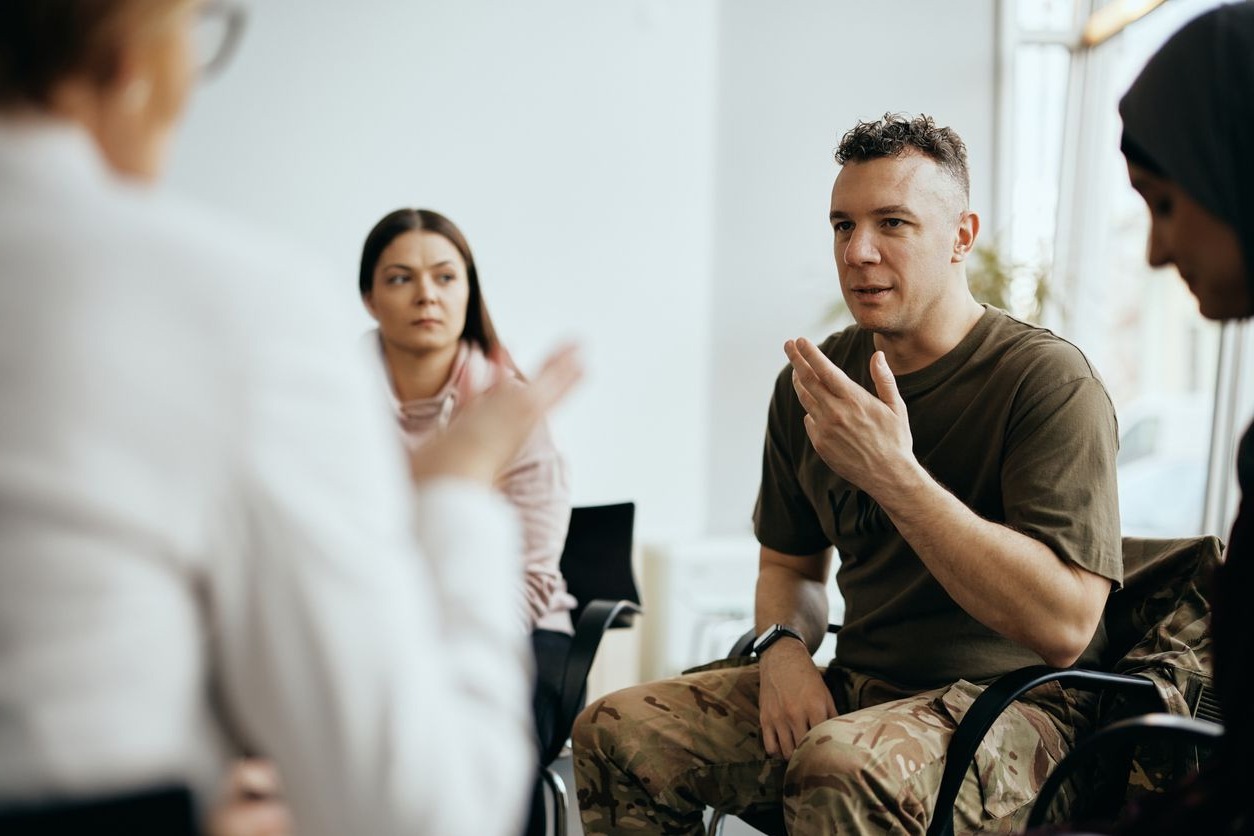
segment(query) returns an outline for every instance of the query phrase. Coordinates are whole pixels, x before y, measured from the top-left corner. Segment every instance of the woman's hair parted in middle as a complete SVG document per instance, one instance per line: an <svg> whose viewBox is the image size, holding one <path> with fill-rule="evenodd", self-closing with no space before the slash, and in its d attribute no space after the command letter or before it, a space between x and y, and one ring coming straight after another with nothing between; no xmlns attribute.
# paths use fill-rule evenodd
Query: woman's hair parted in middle
<svg viewBox="0 0 1254 836"><path fill-rule="evenodd" d="M380 220L369 233L364 243L359 274L359 290L363 297L372 292L374 271L380 257L389 244L400 235L412 231L425 231L440 235L449 241L458 251L466 265L469 288L466 321L461 338L475 343L486 355L493 356L499 350L499 341L485 303L471 249L464 235L454 223L443 215L432 210L403 208L389 213Z"/></svg>

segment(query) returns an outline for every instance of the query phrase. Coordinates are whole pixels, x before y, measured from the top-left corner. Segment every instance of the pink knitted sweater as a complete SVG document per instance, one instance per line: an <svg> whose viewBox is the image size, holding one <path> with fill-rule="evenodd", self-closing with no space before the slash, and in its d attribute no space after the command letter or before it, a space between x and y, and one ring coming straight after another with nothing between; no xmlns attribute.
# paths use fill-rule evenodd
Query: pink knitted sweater
<svg viewBox="0 0 1254 836"><path fill-rule="evenodd" d="M553 443L547 426L543 421L510 465L498 476L497 487L518 512L523 530L526 618L531 628L573 633L570 611L577 602L567 592L558 566L569 523L571 502L565 462ZM396 400L394 388L389 381L389 393L408 446L412 450L455 420L463 406L498 381L519 381L513 370L492 362L477 346L463 340L444 387L433 397L403 402Z"/></svg>

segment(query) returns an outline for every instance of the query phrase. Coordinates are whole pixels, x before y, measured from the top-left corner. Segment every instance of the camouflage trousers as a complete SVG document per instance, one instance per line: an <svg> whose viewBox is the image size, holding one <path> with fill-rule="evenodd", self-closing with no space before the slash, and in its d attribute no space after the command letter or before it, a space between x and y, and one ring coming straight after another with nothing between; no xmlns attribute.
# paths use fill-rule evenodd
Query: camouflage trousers
<svg viewBox="0 0 1254 836"><path fill-rule="evenodd" d="M701 834L707 806L733 814L781 806L789 834L924 834L942 775L944 753L954 729L983 687L962 681L938 690L910 693L888 683L832 665L823 673L840 715L812 728L789 761L767 757L762 744L758 708L759 680L756 661L725 660L678 677L622 690L591 703L577 720L572 737L577 796L586 834ZM964 782L956 807L959 831L1008 832L1023 826L1034 796L1053 767L1072 746L1086 715L1070 693L1053 684L1038 689L1004 713L985 739Z"/></svg>

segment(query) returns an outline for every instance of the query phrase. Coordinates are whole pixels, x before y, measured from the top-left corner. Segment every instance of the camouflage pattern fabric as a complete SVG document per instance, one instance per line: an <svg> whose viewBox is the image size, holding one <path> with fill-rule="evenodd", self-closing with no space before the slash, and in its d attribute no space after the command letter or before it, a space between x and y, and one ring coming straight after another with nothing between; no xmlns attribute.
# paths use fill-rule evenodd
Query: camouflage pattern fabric
<svg viewBox="0 0 1254 836"><path fill-rule="evenodd" d="M765 757L758 716L758 672L755 660L729 658L678 677L620 691L590 704L577 720L572 737L578 801L586 834L701 834L706 806L735 813L781 805L790 834L924 834L942 774L944 753L954 729L983 687L963 681L942 689L915 693L833 665L824 674L840 715L812 729L789 762ZM1051 769L1073 745L1079 725L1086 725L1070 696L1057 686L1046 686L1002 715L981 746L956 803L961 831L1010 832L1023 824L1035 794Z"/></svg>
<svg viewBox="0 0 1254 836"><path fill-rule="evenodd" d="M1165 708L1172 713L1187 716L1220 719L1212 694L1213 651L1210 627L1210 583L1219 564L1222 543L1211 536L1171 540L1124 538L1125 587L1113 596L1106 612L1107 629L1112 639L1110 651L1123 654L1110 666L1117 672L1145 676L1153 681ZM1160 794L1200 766L1198 752L1181 760L1173 747L1163 744L1139 746L1133 757L1126 796L1130 801L1147 792ZM1121 698L1106 701L1099 710L1103 723L1142 710L1145 706L1126 706ZM1132 646L1115 640L1120 634L1132 638Z"/></svg>

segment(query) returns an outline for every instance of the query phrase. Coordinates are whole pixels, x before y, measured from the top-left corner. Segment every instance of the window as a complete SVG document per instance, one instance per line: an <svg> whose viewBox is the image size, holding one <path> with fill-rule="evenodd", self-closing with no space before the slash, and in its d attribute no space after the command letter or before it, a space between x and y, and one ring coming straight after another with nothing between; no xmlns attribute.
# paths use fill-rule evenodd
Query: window
<svg viewBox="0 0 1254 836"><path fill-rule="evenodd" d="M1205 532L1225 535L1235 514L1237 493L1232 475L1236 438L1254 407L1254 386L1240 385L1254 367L1254 352L1246 327L1220 326L1200 318L1194 299L1172 269L1153 271L1144 262L1148 216L1142 201L1128 184L1119 144L1118 100L1153 52L1186 21L1219 3L1214 0L1172 0L1096 49L1080 48L1078 34L1094 3L1003 0L1000 136L1007 148L999 159L998 206L1003 232L998 243L1012 262L1035 265L1045 278L1047 295L1042 322L1081 347L1102 375L1120 417L1122 451L1118 462L1123 533L1138 536L1181 536Z"/></svg>

